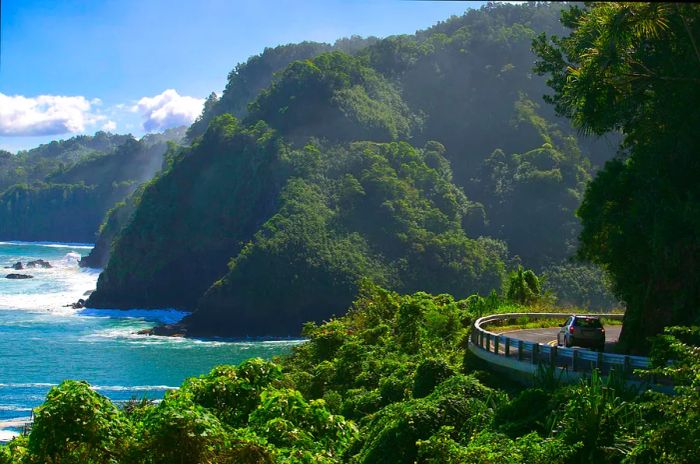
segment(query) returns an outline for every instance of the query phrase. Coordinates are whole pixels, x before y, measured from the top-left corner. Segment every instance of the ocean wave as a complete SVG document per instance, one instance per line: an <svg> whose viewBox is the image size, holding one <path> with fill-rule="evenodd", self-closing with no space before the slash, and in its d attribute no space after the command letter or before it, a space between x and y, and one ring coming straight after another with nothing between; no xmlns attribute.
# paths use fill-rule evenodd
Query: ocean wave
<svg viewBox="0 0 700 464"><path fill-rule="evenodd" d="M139 385L133 386L111 385L104 386L96 385L89 387L96 391L155 391L174 390L178 388L176 387L165 385ZM49 388L59 385L54 383L0 383L0 388ZM1 405L0 410L2 410Z"/></svg>
<svg viewBox="0 0 700 464"><path fill-rule="evenodd" d="M178 387L169 386L165 385L154 385L150 386L91 386L92 389L96 391L110 391L114 392L121 391L160 391L177 390Z"/></svg>
<svg viewBox="0 0 700 464"><path fill-rule="evenodd" d="M31 417L27 416L25 417L18 417L5 420L0 420L0 429L11 428L20 428L27 424L27 423L31 422Z"/></svg>
<svg viewBox="0 0 700 464"><path fill-rule="evenodd" d="M39 311L48 311L58 315L67 315L75 312L74 308L64 307L82 298L86 298L85 292L95 289L100 270L80 269L77 264L80 255L68 253L63 260L51 261L54 267L47 269L39 268L28 270L36 278L10 284L0 295L0 309Z"/></svg>
<svg viewBox="0 0 700 464"><path fill-rule="evenodd" d="M59 385L54 383L0 383L0 388L47 388Z"/></svg>
<svg viewBox="0 0 700 464"><path fill-rule="evenodd" d="M29 412L33 409L31 408L24 407L13 405L4 405L0 404L0 411L4 411L25 412Z"/></svg>
<svg viewBox="0 0 700 464"><path fill-rule="evenodd" d="M178 322L191 313L173 309L129 309L125 310L113 309L103 309L85 308L77 311L76 314L83 316L98 317L103 317L119 319L133 319L170 324Z"/></svg>
<svg viewBox="0 0 700 464"><path fill-rule="evenodd" d="M14 241L0 241L0 245L27 246L39 246L53 248L71 248L86 249L90 249L94 248L94 244L77 242L48 242Z"/></svg>

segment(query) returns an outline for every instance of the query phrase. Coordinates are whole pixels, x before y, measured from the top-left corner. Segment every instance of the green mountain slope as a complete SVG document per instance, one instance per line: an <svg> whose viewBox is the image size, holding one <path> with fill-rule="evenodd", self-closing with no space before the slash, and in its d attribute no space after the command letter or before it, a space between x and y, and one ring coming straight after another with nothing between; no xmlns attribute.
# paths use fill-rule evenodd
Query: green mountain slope
<svg viewBox="0 0 700 464"><path fill-rule="evenodd" d="M54 142L14 156L11 162L18 164L23 170L34 173L25 177L32 182L14 184L0 195L0 239L7 240L59 241L74 242L93 242L107 211L131 193L141 184L152 177L161 168L168 141L180 140L184 134L184 128L168 130L163 134L147 136L138 141L130 136L116 136L99 132L93 137L81 136L60 142Z"/></svg>
<svg viewBox="0 0 700 464"><path fill-rule="evenodd" d="M244 117L216 116L226 99L210 100L199 122L209 120L209 129L174 157L171 167L146 187L127 224L113 241L113 254L88 304L99 307L177 307L195 311L186 322L192 334L237 335L298 334L302 320L320 320L342 310L352 299L362 277L402 291L450 292L460 297L501 288L506 262L521 261L527 266L546 270L566 259L575 245L579 225L574 213L594 165L613 154L602 143L578 138L567 122L553 116L551 109L537 104L545 90L543 79L532 74L531 40L539 31L559 31L558 5L490 5L411 36L392 37L374 42L350 56L335 50L290 63L284 70L269 76L269 83L241 110L227 107ZM246 68L236 68L225 95L244 95L237 85Z"/></svg>

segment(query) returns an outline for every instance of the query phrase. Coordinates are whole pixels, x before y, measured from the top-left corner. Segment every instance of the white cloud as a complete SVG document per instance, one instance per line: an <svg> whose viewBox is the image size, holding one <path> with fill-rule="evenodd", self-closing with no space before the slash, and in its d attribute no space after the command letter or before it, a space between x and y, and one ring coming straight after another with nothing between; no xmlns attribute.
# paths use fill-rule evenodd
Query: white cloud
<svg viewBox="0 0 700 464"><path fill-rule="evenodd" d="M77 133L85 131L86 125L91 125L105 119L105 117L91 113L92 106L101 104L99 99L89 100L82 96L68 96L42 95L35 97L27 97L19 95L11 96L0 93L0 136L28 136L55 135L69 133Z"/></svg>
<svg viewBox="0 0 700 464"><path fill-rule="evenodd" d="M205 100L192 97L179 95L175 89L167 89L161 94L151 97L144 97L140 99L136 105L132 107L132 111L141 113L144 119L143 128L148 132L156 131L179 126L191 124L200 114Z"/></svg>
<svg viewBox="0 0 700 464"><path fill-rule="evenodd" d="M107 121L107 122L102 125L101 129L104 131L108 132L112 132L116 130L117 125L114 121L110 120Z"/></svg>

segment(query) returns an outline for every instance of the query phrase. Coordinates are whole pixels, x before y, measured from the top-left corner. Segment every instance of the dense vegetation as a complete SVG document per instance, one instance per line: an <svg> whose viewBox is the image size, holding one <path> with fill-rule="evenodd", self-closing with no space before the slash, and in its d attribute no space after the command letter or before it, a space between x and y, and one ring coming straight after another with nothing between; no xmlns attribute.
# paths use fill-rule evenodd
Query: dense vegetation
<svg viewBox="0 0 700 464"><path fill-rule="evenodd" d="M64 141L51 143L16 155L8 154L0 158L4 166L0 168L5 176L0 181L0 239L77 242L93 242L107 211L126 197L161 168L168 141L180 140L184 129L173 129L161 134L147 135L138 141L130 136L112 135L100 131L94 136L78 136Z"/></svg>
<svg viewBox="0 0 700 464"><path fill-rule="evenodd" d="M93 136L77 136L63 141L53 141L33 149L19 152L15 155L0 151L0 192L15 184L36 182L44 180L46 176L59 169L63 169L86 157L102 154L110 152L129 139L128 135L115 135L103 132L98 132Z"/></svg>
<svg viewBox="0 0 700 464"><path fill-rule="evenodd" d="M168 392L163 402L130 401L120 409L83 382L67 381L51 390L45 403L35 410L35 421L28 436L21 436L0 450L0 464L55 463L378 463L548 463L562 461L576 463L694 463L700 438L699 384L700 362L697 350L686 344L700 342L700 331L679 329L657 339L654 362L661 367L670 356L678 361L673 369L661 368L658 373L673 375L678 389L675 397L627 387L613 375L605 380L596 375L574 386L562 386L544 372L534 387L525 389L497 382L464 350L470 324L483 310L491 312L528 310L512 302L475 296L457 301L445 294L434 296L421 292L404 296L365 283L347 316L319 325L308 323L303 330L309 341L295 348L292 354L274 362L253 359L236 366L219 366L201 377L188 379L179 390Z"/></svg>
<svg viewBox="0 0 700 464"><path fill-rule="evenodd" d="M195 303L204 294L191 321L191 332L220 332L222 324L237 320L227 333L238 335L261 333L280 335L297 334L304 320L320 320L345 309L353 299L358 281L364 277L407 291L426 289L466 296L475 289L485 292L500 286L504 270L505 245L490 239L469 240L462 228L476 209L450 181L451 174L440 145L432 142L420 150L405 143L356 142L349 145L330 145L316 141L299 148L290 147L267 125L243 126L229 114L214 118L202 140L178 154L171 168L144 190L133 218L115 243L114 255L100 278L100 290L91 296L88 304L99 307L133 304L143 307L163 307ZM130 289L126 297L120 292L111 293L103 288ZM258 292L262 285L277 289L273 292ZM267 315L274 311L277 315L272 322ZM182 237L189 237L193 243L182 243ZM193 207L181 208L186 201Z"/></svg>
<svg viewBox="0 0 700 464"><path fill-rule="evenodd" d="M655 3L635 4L611 3L587 9L573 8L563 16L564 23L573 30L568 37L550 40L542 35L535 44L541 58L537 70L551 76L549 83L556 92L550 99L560 114L568 116L583 131L600 134L619 129L625 134L619 155L607 163L588 187L579 212L582 222L580 256L605 267L610 273L616 294L628 305L621 341L629 350L642 351L649 347L648 336L658 333L666 326L700 324L700 201L700 189L697 179L700 167L697 149L700 144L698 104L700 100L700 55L696 41L700 33L700 6Z"/></svg>
<svg viewBox="0 0 700 464"><path fill-rule="evenodd" d="M229 75L227 85L220 99L214 92L207 98L203 112L200 118L191 125L187 132L187 137L191 141L205 132L209 123L214 117L228 113L238 118L244 118L248 113L248 104L256 98L261 91L265 89L272 83L273 75L277 72L283 70L292 62L313 58L325 52L334 51L342 51L349 54L353 54L364 47L375 42L376 38L362 38L358 36L337 40L333 46L324 43L310 42L282 45L272 48L266 48L261 54L251 57L244 63L239 63Z"/></svg>
<svg viewBox="0 0 700 464"><path fill-rule="evenodd" d="M503 287L506 269L520 263L539 272L568 266L584 277L596 271L565 261L576 249L579 226L575 213L595 166L611 156L608 146L577 137L565 119L555 117L551 108L536 103L546 89L545 80L532 74L531 40L540 32L561 32L558 5L493 5L409 35L366 41L354 38L331 45L304 43L269 49L235 68L222 97L210 97L199 120L188 131L192 147L175 150L167 169L106 221L96 262L103 263L111 242L113 254L88 304L97 307L175 307L197 311L186 322L192 333L227 335L298 335L303 320L317 320L342 311L352 301L362 276L398 291L450 292L458 298ZM564 304L590 302L594 292L598 306L608 309L615 304L600 284L595 290L563 279L552 279L549 288L566 284Z"/></svg>

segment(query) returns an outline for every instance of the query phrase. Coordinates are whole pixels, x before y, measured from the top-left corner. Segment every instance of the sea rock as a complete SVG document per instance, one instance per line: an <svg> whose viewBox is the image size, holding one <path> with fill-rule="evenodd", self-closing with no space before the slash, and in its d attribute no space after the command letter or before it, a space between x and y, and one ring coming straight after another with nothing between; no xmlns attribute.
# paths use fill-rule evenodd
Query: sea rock
<svg viewBox="0 0 700 464"><path fill-rule="evenodd" d="M17 274L14 273L6 275L7 280L8 279L29 279L33 278L33 276L24 274Z"/></svg>
<svg viewBox="0 0 700 464"><path fill-rule="evenodd" d="M29 268L41 267L42 268L52 268L52 266L49 262L42 259L37 259L39 260L31 261L27 262L26 267Z"/></svg>
<svg viewBox="0 0 700 464"><path fill-rule="evenodd" d="M138 334L145 335L167 336L172 337L185 337L187 333L187 328L182 324L177 323L175 324L167 324L154 327L150 329L144 329L137 332Z"/></svg>
<svg viewBox="0 0 700 464"><path fill-rule="evenodd" d="M17 262L11 266L12 269L17 270L22 270L23 268L23 266L21 262Z"/></svg>

